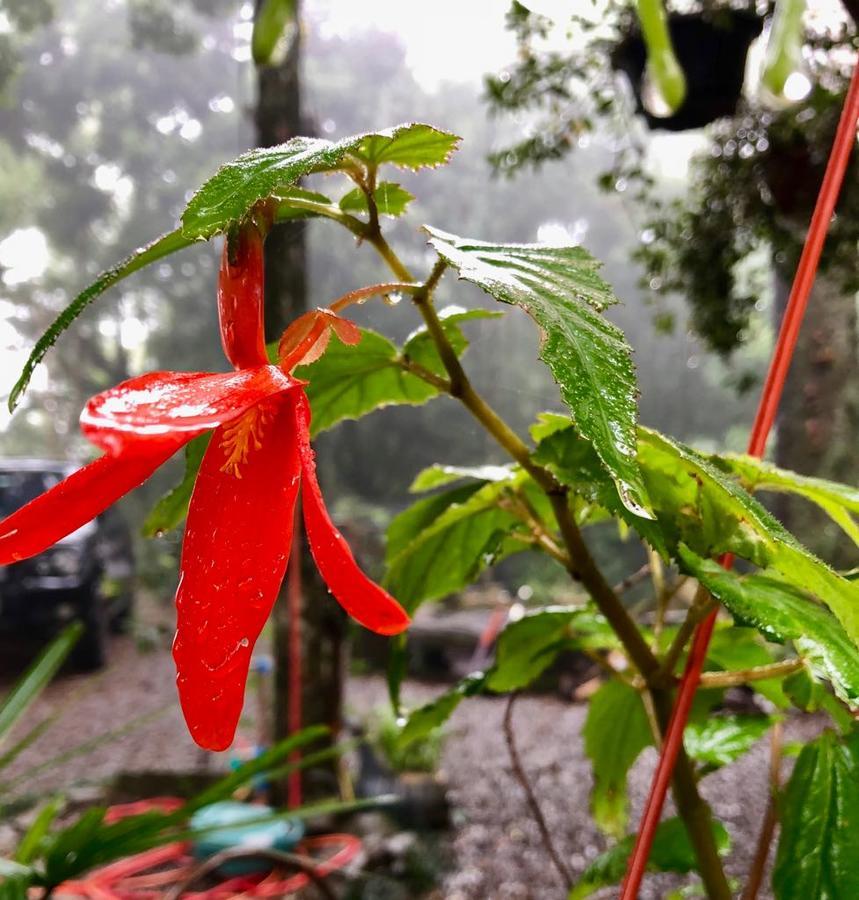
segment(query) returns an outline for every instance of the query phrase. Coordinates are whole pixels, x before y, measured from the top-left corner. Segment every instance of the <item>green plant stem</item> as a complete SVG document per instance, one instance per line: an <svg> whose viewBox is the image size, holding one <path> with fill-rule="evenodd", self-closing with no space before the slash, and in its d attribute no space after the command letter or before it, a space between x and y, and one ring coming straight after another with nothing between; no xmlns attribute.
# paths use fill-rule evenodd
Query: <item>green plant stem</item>
<svg viewBox="0 0 859 900"><path fill-rule="evenodd" d="M666 731L673 704L671 691L662 687L659 682L660 662L651 650L634 621L594 561L570 510L567 490L550 471L533 462L530 449L474 389L445 333L432 302L432 293L445 269L444 262L439 260L423 287L412 296L435 345L450 380L448 393L459 400L483 426L503 449L537 482L550 500L570 562L568 573L584 586L617 635L629 657L650 688L661 731ZM685 751L681 748L673 778L673 791L678 811L683 819L696 853L700 872L709 896L713 900L730 900L731 893L713 836L712 812L698 791L695 770ZM398 280L413 283L414 278L378 230L363 235L385 261Z"/></svg>
<svg viewBox="0 0 859 900"><path fill-rule="evenodd" d="M715 608L715 602L705 588L700 585L689 611L663 659L655 680L658 685L670 684L674 676L674 670L687 644L691 638L697 625Z"/></svg>
<svg viewBox="0 0 859 900"><path fill-rule="evenodd" d="M700 683L703 688L720 688L738 686L752 681L783 677L791 674L803 668L805 664L801 658L794 658L770 664L750 668L743 670L703 673L700 678Z"/></svg>

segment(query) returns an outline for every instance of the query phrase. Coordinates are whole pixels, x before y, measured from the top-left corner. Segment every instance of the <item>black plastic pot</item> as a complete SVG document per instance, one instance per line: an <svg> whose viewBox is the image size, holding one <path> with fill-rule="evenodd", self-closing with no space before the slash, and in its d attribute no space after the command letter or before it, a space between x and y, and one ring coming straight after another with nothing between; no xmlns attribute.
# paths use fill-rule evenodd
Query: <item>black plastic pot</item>
<svg viewBox="0 0 859 900"><path fill-rule="evenodd" d="M753 40L762 32L762 21L752 13L732 10L721 10L717 15L705 19L699 14L669 16L669 29L678 61L686 76L687 86L686 99L676 113L666 117L655 116L643 106L642 85L646 62L646 48L640 32L632 32L614 49L611 59L613 69L627 74L635 95L637 112L643 114L651 130L682 131L702 127L721 117L733 115L741 93L748 50Z"/></svg>

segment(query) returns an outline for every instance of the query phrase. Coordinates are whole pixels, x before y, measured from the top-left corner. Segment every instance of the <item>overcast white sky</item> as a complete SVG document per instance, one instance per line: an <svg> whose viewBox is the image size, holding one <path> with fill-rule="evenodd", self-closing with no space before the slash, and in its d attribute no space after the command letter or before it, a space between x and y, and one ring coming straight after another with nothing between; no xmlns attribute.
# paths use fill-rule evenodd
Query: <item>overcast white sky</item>
<svg viewBox="0 0 859 900"><path fill-rule="evenodd" d="M322 25L324 33L347 37L352 33L370 28L395 32L400 38L406 50L408 64L413 70L416 78L424 87L433 88L439 83L442 70L444 79L452 81L478 81L489 71L500 69L515 57L515 42L512 35L504 29L505 13L509 6L508 0L434 0L430 3L405 0L306 0L304 7L307 15Z"/></svg>

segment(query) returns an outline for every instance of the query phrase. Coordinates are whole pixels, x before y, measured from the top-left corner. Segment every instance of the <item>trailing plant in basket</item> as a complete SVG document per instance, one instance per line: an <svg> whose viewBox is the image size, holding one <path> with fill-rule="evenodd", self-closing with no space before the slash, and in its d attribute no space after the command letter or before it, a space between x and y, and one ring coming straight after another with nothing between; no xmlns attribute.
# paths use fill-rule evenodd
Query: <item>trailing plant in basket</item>
<svg viewBox="0 0 859 900"><path fill-rule="evenodd" d="M590 801L595 823L616 843L573 884L567 865L545 837L571 896L583 897L620 879L631 842L626 792L627 773L643 748L660 742L693 627L718 602L723 609L673 785L678 817L662 824L650 863L655 869L698 874L709 897L731 896L721 860L731 840L700 795L698 781L741 756L794 708L826 712L831 724L802 750L793 775L774 805L782 827L772 884L778 898L849 897L859 878L853 821L859 764L853 709L859 705L859 586L802 547L754 496L759 491L791 492L821 507L857 543L859 490L791 474L751 458L699 452L636 423L636 378L628 339L603 314L617 300L588 250L576 245L495 244L427 225L415 234L415 249L433 257L413 272L387 241L382 219L404 215L412 197L387 174L393 168L433 168L447 162L459 139L429 125L411 124L338 140L298 138L278 147L251 151L222 167L189 201L179 227L129 258L79 295L39 341L11 398L16 404L36 364L83 309L108 287L142 266L196 242L225 236L217 304L231 374L149 373L90 400L81 420L84 430L105 455L0 524L0 552L6 563L41 550L140 482L184 444L189 472L146 523L151 533L175 527L189 510L178 595L179 627L175 647L183 709L195 740L214 748L230 743L241 704L250 651L274 600L288 554L293 505L301 479L305 520L313 554L334 595L360 623L386 634L401 632L419 606L463 589L489 565L516 553L542 553L564 569L587 598L578 605L538 605L500 632L494 662L419 709L400 708L398 676L390 682L404 746L428 735L476 693L514 696L544 673L561 652L577 648L594 659L606 675L591 701L583 738L595 771ZM422 496L389 527L384 589L365 578L325 511L314 473L310 436L390 404L420 405L445 395L461 404L509 456L508 466L457 468L440 464L417 475L412 490ZM325 219L355 235L359 252L376 251L392 272L386 282L361 286L291 324L276 347L261 343L262 241L275 223L296 217ZM503 313L514 306L533 318L535 354L557 381L564 414L535 411L529 435L515 433L475 388L462 361L470 321ZM642 615L632 616L620 588L611 587L588 549L588 528L611 518L646 542L654 592ZM349 321L351 304L395 293L411 299L417 326L403 346ZM457 278L473 283L499 304L496 312L435 304L438 283ZM726 690L742 684L755 692L758 712L729 713L724 706ZM343 188L332 197L298 186L301 178L317 173L340 174ZM516 752L509 706L505 724L517 774L527 781L527 763ZM727 571L712 561L724 553L745 561L738 571Z"/></svg>

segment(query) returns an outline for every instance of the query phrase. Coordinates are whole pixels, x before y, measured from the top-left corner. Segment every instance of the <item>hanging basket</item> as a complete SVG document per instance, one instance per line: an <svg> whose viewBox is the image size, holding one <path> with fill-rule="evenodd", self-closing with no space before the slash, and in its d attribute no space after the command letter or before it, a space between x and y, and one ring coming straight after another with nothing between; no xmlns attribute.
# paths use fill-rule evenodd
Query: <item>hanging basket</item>
<svg viewBox="0 0 859 900"><path fill-rule="evenodd" d="M762 32L762 21L749 11L721 10L716 16L704 18L699 14L669 15L669 30L677 59L686 76L687 86L686 99L676 113L661 118L644 107L642 95L646 58L646 48L640 31L631 32L615 48L611 57L612 67L628 76L635 96L636 111L644 116L651 130L683 131L703 127L719 118L733 115L741 94L748 51L753 40Z"/></svg>

